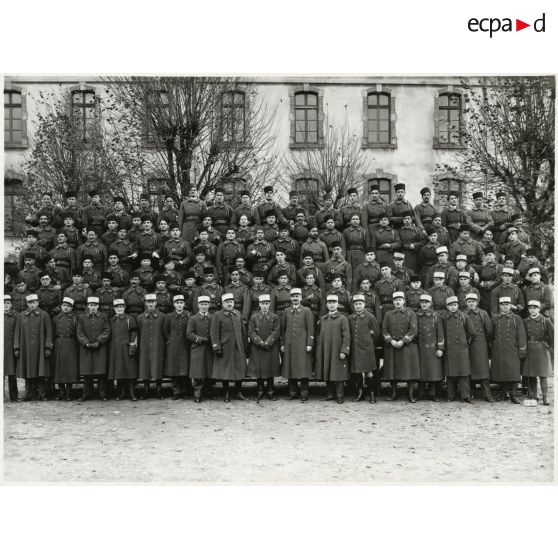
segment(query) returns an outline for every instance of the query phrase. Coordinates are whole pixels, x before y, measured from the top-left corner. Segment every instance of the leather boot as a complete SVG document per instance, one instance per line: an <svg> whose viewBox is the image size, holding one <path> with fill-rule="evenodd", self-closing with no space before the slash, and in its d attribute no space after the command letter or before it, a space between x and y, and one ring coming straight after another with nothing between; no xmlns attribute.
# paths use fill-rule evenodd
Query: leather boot
<svg viewBox="0 0 558 558"><path fill-rule="evenodd" d="M393 401L397 400L398 396L397 391L397 383L395 382L391 382L391 393L389 397L386 399L389 401Z"/></svg>
<svg viewBox="0 0 558 558"><path fill-rule="evenodd" d="M69 402L70 401L72 400L71 393L72 385L73 384L69 383L65 385L65 400Z"/></svg>
<svg viewBox="0 0 558 558"><path fill-rule="evenodd" d="M272 377L267 379L267 394L268 398L272 401L277 401L277 398L274 392L274 378Z"/></svg>
<svg viewBox="0 0 558 558"><path fill-rule="evenodd" d="M238 400L247 401L248 399L243 395L242 390L242 381L236 381L235 384L235 389L236 393L235 398Z"/></svg>
<svg viewBox="0 0 558 558"><path fill-rule="evenodd" d="M359 388L357 392L353 398L352 399L353 402L357 402L362 400L364 395L363 390L362 388Z"/></svg>
<svg viewBox="0 0 558 558"><path fill-rule="evenodd" d="M144 392L140 397L140 399L145 400L149 398L150 396L150 383L149 381L145 381L144 384Z"/></svg>
<svg viewBox="0 0 558 558"><path fill-rule="evenodd" d="M411 403L416 403L417 400L416 399L414 393L414 384L410 382L408 384L408 401Z"/></svg>
<svg viewBox="0 0 558 558"><path fill-rule="evenodd" d="M128 380L129 395L132 402L138 401L135 393L135 380Z"/></svg>
<svg viewBox="0 0 558 558"><path fill-rule="evenodd" d="M325 397L321 399L323 400L321 401L331 401L335 399L335 397L333 393L333 387L331 382L327 382L326 389L327 389L327 393Z"/></svg>
<svg viewBox="0 0 558 558"><path fill-rule="evenodd" d="M164 396L162 390L162 384L159 380L156 385L156 392L159 399L163 400L164 398Z"/></svg>
<svg viewBox="0 0 558 558"><path fill-rule="evenodd" d="M230 402L229 381L223 381L224 399L225 404Z"/></svg>
<svg viewBox="0 0 558 558"><path fill-rule="evenodd" d="M59 386L57 400L60 401L64 400L65 396L65 385L63 384L59 384Z"/></svg>

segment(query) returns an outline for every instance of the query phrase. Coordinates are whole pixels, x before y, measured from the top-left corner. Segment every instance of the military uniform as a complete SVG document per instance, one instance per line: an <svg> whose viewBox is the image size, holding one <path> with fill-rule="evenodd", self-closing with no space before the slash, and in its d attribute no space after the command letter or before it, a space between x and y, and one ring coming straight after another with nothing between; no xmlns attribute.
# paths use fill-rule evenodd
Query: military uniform
<svg viewBox="0 0 558 558"><path fill-rule="evenodd" d="M281 331L281 321L278 315L270 312L263 314L260 310L251 316L248 328L248 334L251 344L250 362L248 367L249 375L257 378L258 382L258 391L263 393L263 380L267 380L267 391L270 398L273 398L274 378L280 375L280 363L279 342Z"/></svg>
<svg viewBox="0 0 558 558"><path fill-rule="evenodd" d="M457 207L453 208L448 205L443 209L441 213L442 227L447 228L449 234L450 242L452 243L458 240L461 226L467 223L467 217L466 212Z"/></svg>
<svg viewBox="0 0 558 558"><path fill-rule="evenodd" d="M383 320L387 312L393 309L393 300L392 296L395 291L404 291L405 289L404 284L399 280L393 277L388 278L382 278L373 286L381 306L382 312L381 319Z"/></svg>
<svg viewBox="0 0 558 558"><path fill-rule="evenodd" d="M99 238L103 233L105 228L107 211L105 207L97 204L92 203L83 209L82 216L82 224L84 228L96 230L95 231Z"/></svg>
<svg viewBox="0 0 558 558"><path fill-rule="evenodd" d="M490 209L473 207L466 212L467 223L469 224L475 240L481 240L487 226L492 226L494 222Z"/></svg>
<svg viewBox="0 0 558 558"><path fill-rule="evenodd" d="M459 284L458 279L458 271L452 264L448 262L449 263L437 263L430 268L424 287L427 289L433 285L433 277L435 272L443 272L445 275L445 283L454 291L456 290Z"/></svg>
<svg viewBox="0 0 558 558"><path fill-rule="evenodd" d="M540 378L541 388L544 404L548 404L548 377L551 377L553 373L552 358L552 351L554 339L554 330L552 322L549 318L540 315L536 318L529 317L524 320L525 329L527 338L527 355L522 364L522 375L529 379L529 391L531 397L537 398L537 377Z"/></svg>
<svg viewBox="0 0 558 558"><path fill-rule="evenodd" d="M251 301L250 308L251 306L251 316L258 312L259 308L259 299L260 295L266 294L270 294L272 289L269 285L263 284L261 287L251 286L249 290Z"/></svg>
<svg viewBox="0 0 558 558"><path fill-rule="evenodd" d="M472 389L477 381L481 383L484 399L492 400L489 381L490 374L489 359L489 344L491 340L493 332L493 326L487 312L477 307L475 310L467 309L464 312L470 319L474 329L475 335L469 346L469 358L470 364Z"/></svg>
<svg viewBox="0 0 558 558"><path fill-rule="evenodd" d="M246 261L249 266L250 271L253 273L258 272L262 272L265 274L270 267L275 254L273 245L264 240L256 240L247 247L246 254Z"/></svg>
<svg viewBox="0 0 558 558"><path fill-rule="evenodd" d="M396 200L387 205L386 213L390 220L391 225L398 230L403 224L403 214L407 212L414 213L413 206L406 200Z"/></svg>
<svg viewBox="0 0 558 558"><path fill-rule="evenodd" d="M499 313L499 297L511 297L511 304L517 307L517 309L511 311L517 314L521 314L525 307L525 301L524 296L520 288L514 283L508 285L501 283L492 289L491 296L491 315L494 316Z"/></svg>
<svg viewBox="0 0 558 558"><path fill-rule="evenodd" d="M345 206L340 207L340 212L342 220L342 224L340 230L343 231L351 225L351 220L353 215L357 215L360 219L362 208L358 203L353 205L349 204L343 205Z"/></svg>
<svg viewBox="0 0 558 558"><path fill-rule="evenodd" d="M332 244L337 242L341 245L343 257L346 257L346 251L345 236L341 232L336 229L326 229L320 233L319 238L321 240L326 244L330 258L331 258L333 251Z"/></svg>
<svg viewBox="0 0 558 558"><path fill-rule="evenodd" d="M73 285L67 288L63 293L63 297L68 297L74 299L73 311L78 315L82 313L86 310L87 306L87 297L93 296L93 292L90 288L86 288L83 284L78 285Z"/></svg>
<svg viewBox="0 0 558 558"><path fill-rule="evenodd" d="M238 257L245 257L245 250L243 245L235 239L231 241L232 240L225 239L225 241L218 246L216 257L216 266L220 277L224 280L236 267L235 262Z"/></svg>
<svg viewBox="0 0 558 558"><path fill-rule="evenodd" d="M190 376L194 381L194 395L197 399L201 399L204 386L207 392L211 393L211 385L210 381L213 365L213 351L211 346L210 333L211 322L213 318L212 314L208 313L204 315L199 311L191 316L188 321L186 333L187 338L190 342Z"/></svg>
<svg viewBox="0 0 558 558"><path fill-rule="evenodd" d="M437 351L443 351L445 347L444 331L442 319L432 309L426 310L419 309L416 311L417 319L417 344L419 356L420 376L421 385L429 383L429 393L432 398L436 399L436 384L444 379L443 363L442 359L436 355Z"/></svg>
<svg viewBox="0 0 558 558"><path fill-rule="evenodd" d="M60 311L60 306L62 298L61 295L61 290L50 285L47 287L42 286L36 291L39 298L39 306L42 310L46 311L51 319Z"/></svg>
<svg viewBox="0 0 558 558"><path fill-rule="evenodd" d="M296 266L299 261L299 243L289 236L284 239L280 238L276 239L273 243L274 248L274 252L281 251L285 254L287 262L291 263Z"/></svg>
<svg viewBox="0 0 558 558"><path fill-rule="evenodd" d="M191 245L186 241L180 238L179 239L171 238L163 244L163 248L162 253L164 258L169 257L174 261L177 266L185 269L188 268L191 263L193 258Z"/></svg>
<svg viewBox="0 0 558 558"><path fill-rule="evenodd" d="M311 310L316 324L323 312L323 303L324 291L315 284L311 286L305 284L302 288L302 299L301 304Z"/></svg>
<svg viewBox="0 0 558 558"><path fill-rule="evenodd" d="M499 245L503 243L506 233L507 229L511 223L510 222L511 213L507 207L498 207L490 212L494 223L494 242Z"/></svg>
<svg viewBox="0 0 558 558"><path fill-rule="evenodd" d="M119 293L117 288L111 286L107 288L103 287L98 288L93 295L99 298L99 310L103 313L110 318L114 315L113 301L119 297Z"/></svg>
<svg viewBox="0 0 558 558"><path fill-rule="evenodd" d="M78 265L82 267L84 259L91 258L93 264L93 268L99 272L102 272L105 267L108 255L106 248L100 241L97 240L93 241L87 241L78 247L77 252Z"/></svg>
<svg viewBox="0 0 558 558"><path fill-rule="evenodd" d="M361 214L361 225L367 228L370 238L372 237L374 231L379 225L379 219L387 213L387 203L380 198L379 200L375 201L371 200L363 206Z"/></svg>
<svg viewBox="0 0 558 558"><path fill-rule="evenodd" d="M221 203L215 202L210 208L209 206L207 213L212 219L212 225L218 232L224 238L228 228L233 227L233 211L232 207L225 203Z"/></svg>
<svg viewBox="0 0 558 558"><path fill-rule="evenodd" d="M189 317L185 310L179 314L175 309L164 316L163 325L163 331L166 341L166 345L165 376L172 378L173 395L176 397L183 396L187 396L190 388L189 372L190 364L190 342L187 337L187 333Z"/></svg>
<svg viewBox="0 0 558 558"><path fill-rule="evenodd" d="M160 388L164 374L165 368L165 362L166 342L163 330L164 314L156 309L152 311L145 311L138 315L137 319L139 335L139 379L144 382L146 392L143 397L147 396L150 381L155 379L159 397L161 397Z"/></svg>
<svg viewBox="0 0 558 558"><path fill-rule="evenodd" d="M290 263L286 262L282 264L277 264L271 268L267 277L267 282L274 285L278 285L278 282L280 274L287 273L289 280L290 285L295 285L297 280L296 267Z"/></svg>
<svg viewBox="0 0 558 558"><path fill-rule="evenodd" d="M233 294L234 300L234 308L237 310L241 317L245 326L247 326L251 311L251 306L252 302L249 289L245 284L239 281L238 284L229 283L224 290L222 294L229 293Z"/></svg>
<svg viewBox="0 0 558 558"><path fill-rule="evenodd" d="M480 243L472 239L464 240L462 238L458 238L455 242L453 242L449 248L449 259L454 262L458 254L463 254L467 256L469 263L473 264L480 265L484 257L484 253L480 244Z"/></svg>
<svg viewBox="0 0 558 558"><path fill-rule="evenodd" d="M153 292L156 296L158 310L163 314L167 314L173 311L172 294L165 288L163 289L155 289Z"/></svg>
<svg viewBox="0 0 558 558"><path fill-rule="evenodd" d="M201 223L202 217L207 211L207 207L205 203L199 199L195 200L190 198L183 201L179 207L178 216L178 223L181 229L181 234L183 239L191 244L192 244L197 230Z"/></svg>
<svg viewBox="0 0 558 558"><path fill-rule="evenodd" d="M538 284L530 283L523 289L524 301L536 300L540 302L540 313L544 316L552 319L553 299L552 289L548 286L540 282Z"/></svg>
<svg viewBox="0 0 558 558"><path fill-rule="evenodd" d="M68 245L67 243L56 245L49 253L50 257L54 258L56 269L62 268L70 272L70 273L76 269L78 269L77 256L76 250Z"/></svg>
<svg viewBox="0 0 558 558"><path fill-rule="evenodd" d="M428 203L424 201L414 207L414 219L417 227L424 231L431 226L434 216L437 212L433 205L429 201Z"/></svg>
<svg viewBox="0 0 558 558"><path fill-rule="evenodd" d="M327 288L329 288L336 274L341 275L343 286L350 289L352 286L352 265L340 255L340 257L334 256L324 265L323 270Z"/></svg>
<svg viewBox="0 0 558 558"><path fill-rule="evenodd" d="M17 381L16 376L17 362L14 353L14 337L16 322L18 314L13 308L8 312L4 312L4 348L3 371L3 375L8 378L8 388L10 401L18 401L18 396Z"/></svg>
<svg viewBox="0 0 558 558"><path fill-rule="evenodd" d="M194 298L194 312L198 312L197 299L200 296L210 296L209 311L212 314L219 310L221 307L221 297L224 291L222 287L216 283L204 283L197 289L196 294Z"/></svg>
<svg viewBox="0 0 558 558"><path fill-rule="evenodd" d="M126 305L127 313L135 317L143 311L144 307L144 300L145 290L140 286L134 287L130 286L122 295Z"/></svg>
<svg viewBox="0 0 558 558"><path fill-rule="evenodd" d="M497 285L501 283L502 279L501 275L503 268L502 264L492 263L485 263L479 267L479 285L480 299L479 306L491 315L491 295L492 291Z"/></svg>
<svg viewBox="0 0 558 558"><path fill-rule="evenodd" d="M432 297L432 307L435 312L441 317L445 315L447 311L446 299L451 296L454 296L454 291L449 287L445 285L439 287L435 286L431 287L427 290L428 294Z"/></svg>
<svg viewBox="0 0 558 558"><path fill-rule="evenodd" d="M71 389L73 384L79 382L79 345L77 337L77 329L78 317L73 311L68 313L61 312L52 318L53 340L53 355L52 359L53 377L53 382L59 385L59 399L63 397L67 400L71 400Z"/></svg>
<svg viewBox="0 0 558 558"><path fill-rule="evenodd" d="M126 239L122 240L118 239L110 245L110 250L116 250L119 260L119 265L129 274L132 270L133 266L129 257L134 251L134 244L130 240Z"/></svg>
<svg viewBox="0 0 558 558"><path fill-rule="evenodd" d="M323 267L323 264L328 261L329 257L329 253L326 244L322 241L318 239L313 239L309 238L301 245L300 252L300 261L299 266L303 265L304 254L308 253L312 255L314 264L315 264L319 267Z"/></svg>
<svg viewBox="0 0 558 558"><path fill-rule="evenodd" d="M371 239L371 247L374 251L376 255L376 260L380 263L384 261L388 262L391 265L393 261L393 252L399 250L401 247L401 242L398 231L388 225L387 227L380 226L374 231L374 235ZM381 245L390 245L385 248Z"/></svg>
<svg viewBox="0 0 558 558"><path fill-rule="evenodd" d="M287 285L285 286L278 286L271 289L271 300L270 311L276 314L281 317L286 309L290 307L291 303L290 294L291 285Z"/></svg>
<svg viewBox="0 0 558 558"><path fill-rule="evenodd" d="M340 211L334 208L333 207L329 209L324 207L316 212L314 218L315 226L320 230L325 229L325 218L330 215L334 218L335 228L340 231L343 227L343 218Z"/></svg>
<svg viewBox="0 0 558 558"><path fill-rule="evenodd" d="M368 262L364 261L364 262L360 264L353 270L353 274L352 291L355 292L359 290L361 281L366 278L370 280L371 288L373 288L375 284L381 277L381 272L379 264L375 262Z"/></svg>

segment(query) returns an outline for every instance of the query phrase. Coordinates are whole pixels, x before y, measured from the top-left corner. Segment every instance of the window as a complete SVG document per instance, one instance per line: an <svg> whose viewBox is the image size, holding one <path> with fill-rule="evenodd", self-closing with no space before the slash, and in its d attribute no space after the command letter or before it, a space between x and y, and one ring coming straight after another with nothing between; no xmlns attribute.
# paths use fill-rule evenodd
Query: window
<svg viewBox="0 0 558 558"><path fill-rule="evenodd" d="M311 92L300 92L295 95L295 143L300 144L318 144L318 94Z"/></svg>
<svg viewBox="0 0 558 558"><path fill-rule="evenodd" d="M391 187L392 182L390 179L384 178L374 178L368 180L368 192L370 193L373 188L378 189L380 193L380 197L386 202L390 202L393 200L392 185Z"/></svg>
<svg viewBox="0 0 558 558"><path fill-rule="evenodd" d="M317 179L306 177L302 177L295 180L295 190L299 196L299 204L306 209L310 214L314 214L318 210L319 183Z"/></svg>
<svg viewBox="0 0 558 558"><path fill-rule="evenodd" d="M245 141L246 118L245 93L241 91L230 91L224 93L222 99L221 115L222 127L222 138L225 143L241 143Z"/></svg>
<svg viewBox="0 0 558 558"><path fill-rule="evenodd" d="M462 180L457 178L442 178L434 185L435 194L433 202L437 210L440 211L448 205L448 197L450 193L457 192L460 196L460 205L464 204L462 198L464 189Z"/></svg>
<svg viewBox="0 0 558 558"><path fill-rule="evenodd" d="M4 91L4 142L6 147L27 147L26 116L25 104L26 100L20 89L10 89Z"/></svg>
<svg viewBox="0 0 558 558"><path fill-rule="evenodd" d="M461 141L461 135L463 128L463 97L461 92L450 87L441 91L435 101L435 124L434 147L439 148L448 149L463 148Z"/></svg>
<svg viewBox="0 0 558 558"><path fill-rule="evenodd" d="M91 136L92 130L96 122L96 105L95 92L92 90L74 90L72 93L72 112L77 121L84 142L91 140Z"/></svg>
<svg viewBox="0 0 558 558"><path fill-rule="evenodd" d="M164 138L165 132L169 122L170 116L170 102L167 90L154 90L148 92L146 96L146 101L144 118L145 118L143 133L143 141L146 147L154 147L156 143Z"/></svg>
<svg viewBox="0 0 558 558"><path fill-rule="evenodd" d="M390 134L390 106L391 102L390 95L386 93L369 93L367 100L367 111L368 133L367 144L389 144L391 139Z"/></svg>
<svg viewBox="0 0 558 558"><path fill-rule="evenodd" d="M22 192L23 181L18 179L4 178L4 234L13 234L17 226L18 218L17 220L16 212L18 205L18 192Z"/></svg>
<svg viewBox="0 0 558 558"><path fill-rule="evenodd" d="M147 186L147 193L150 199L150 207L157 210L159 206L159 202L162 202L162 197L168 188L168 184L166 179L162 178L149 178Z"/></svg>

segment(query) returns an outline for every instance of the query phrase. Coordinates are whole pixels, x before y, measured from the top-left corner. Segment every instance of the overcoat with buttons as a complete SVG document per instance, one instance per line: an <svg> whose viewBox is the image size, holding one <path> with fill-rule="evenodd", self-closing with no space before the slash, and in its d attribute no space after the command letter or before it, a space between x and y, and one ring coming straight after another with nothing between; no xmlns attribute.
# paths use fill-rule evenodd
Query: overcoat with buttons
<svg viewBox="0 0 558 558"><path fill-rule="evenodd" d="M203 379L211 377L213 365L213 351L211 346L210 333L210 328L213 317L209 312L204 316L198 311L188 319L186 335L190 343L190 365L189 369L190 377L194 379Z"/></svg>
<svg viewBox="0 0 558 558"><path fill-rule="evenodd" d="M459 310L455 312L447 312L443 318L445 346L444 359L444 372L447 377L471 376L471 369L469 357L469 345L476 336L475 330L472 322L470 318Z"/></svg>
<svg viewBox="0 0 558 558"><path fill-rule="evenodd" d="M362 313L353 313L348 317L351 337L350 356L350 372L355 374L364 373L370 373L378 369L375 351L381 340L381 328L375 316L370 312L365 309Z"/></svg>
<svg viewBox="0 0 558 558"><path fill-rule="evenodd" d="M108 341L110 337L110 327L108 319L106 315L100 312L96 314L91 314L88 309L83 314L78 317L77 334L78 341L80 345L79 360L79 372L81 376L94 376L105 375L107 371ZM93 343L97 342L101 345L96 349L86 347L86 343Z"/></svg>
<svg viewBox="0 0 558 558"><path fill-rule="evenodd" d="M166 344L163 329L164 314L157 310L151 312L147 311L140 314L137 318L139 333L139 379L145 381L150 380L162 380L165 368L165 356Z"/></svg>
<svg viewBox="0 0 558 558"><path fill-rule="evenodd" d="M325 381L347 381L349 373L349 358L351 341L350 328L348 318L337 310L333 313L329 313L321 319L321 325L316 354L316 378ZM341 359L339 354L344 354L345 358Z"/></svg>
<svg viewBox="0 0 558 558"><path fill-rule="evenodd" d="M282 363L282 374L285 379L293 379L308 378L312 377L312 352L305 351L307 346L314 347L314 318L311 310L301 305L296 309L293 307L287 308L281 317L281 339L280 344L284 347L284 351Z"/></svg>
<svg viewBox="0 0 558 558"><path fill-rule="evenodd" d="M389 310L383 320L382 328L385 342L384 351L383 379L390 381L411 381L420 379L420 370L417 364L419 360L418 349L415 340L417 333L417 317L413 310L406 308ZM392 340L405 342L401 348L396 348L391 345Z"/></svg>
<svg viewBox="0 0 558 558"><path fill-rule="evenodd" d="M494 331L492 350L491 373L491 380L495 382L516 382L520 380L521 372L521 358L526 357L527 347L527 339L523 320L517 315L512 312L505 314L501 313L492 316Z"/></svg>
<svg viewBox="0 0 558 558"><path fill-rule="evenodd" d="M214 314L210 329L210 335L212 346L214 352L222 351L222 356L215 355L213 362L212 379L225 380L235 381L245 379L247 372L246 351L248 344L248 340L247 333L240 314L237 310L220 310Z"/></svg>
<svg viewBox="0 0 558 558"><path fill-rule="evenodd" d="M544 316L540 315L536 318L529 317L524 320L527 338L527 355L522 364L522 375L529 377L549 377L553 375L552 356L552 350L554 339L554 328L551 320Z"/></svg>
<svg viewBox="0 0 558 558"><path fill-rule="evenodd" d="M190 351L190 343L187 337L187 332L189 316L185 309L180 315L174 310L164 316L163 329L166 341L166 357L165 376L171 377L180 376L185 377L189 375Z"/></svg>
<svg viewBox="0 0 558 558"><path fill-rule="evenodd" d="M532 283L526 285L523 291L525 303L527 303L532 300L536 300L540 302L540 313L547 318L552 318L553 298L552 288L540 282L536 284Z"/></svg>
<svg viewBox="0 0 558 558"><path fill-rule="evenodd" d="M181 233L182 238L191 244L194 240L197 229L201 222L203 214L207 212L207 206L202 200L188 198L181 203L178 213L178 225L180 226L182 234Z"/></svg>
<svg viewBox="0 0 558 558"><path fill-rule="evenodd" d="M113 315L109 320L111 331L108 379L113 380L137 379L138 375L138 361L137 357L138 343L138 327L136 318L130 314Z"/></svg>
<svg viewBox="0 0 558 558"><path fill-rule="evenodd" d="M54 341L52 363L53 369L54 382L59 384L64 383L75 383L79 381L79 344L77 338L77 327L78 317L73 311L66 314L61 312L55 316L52 320L53 333Z"/></svg>
<svg viewBox="0 0 558 558"><path fill-rule="evenodd" d="M3 368L5 376L15 376L17 363L14 354L14 337L16 321L18 315L16 311L12 309L9 313L4 313L4 353Z"/></svg>
<svg viewBox="0 0 558 558"><path fill-rule="evenodd" d="M443 364L442 358L435 356L438 350L444 350L444 332L442 320L432 309L424 311L420 309L416 311L417 317L417 342L419 355L420 371L420 380L424 382L431 382L442 381L444 377Z"/></svg>
<svg viewBox="0 0 558 558"><path fill-rule="evenodd" d="M469 346L469 357L471 372L471 380L482 380L490 378L489 357L489 345L493 332L493 327L492 322L487 312L478 308L474 310L466 309L463 313L470 318L476 334Z"/></svg>
<svg viewBox="0 0 558 558"><path fill-rule="evenodd" d="M17 378L32 379L42 377L50 377L51 373L50 366L50 358L45 356L45 349L52 349L53 345L51 320L47 313L42 310L38 309L33 311L26 310L19 314L16 323L14 335L14 349L20 349L20 354L17 365Z"/></svg>
<svg viewBox="0 0 558 558"><path fill-rule="evenodd" d="M267 378L280 376L280 366L279 343L281 328L280 317L276 314L269 312L265 315L259 310L251 317L248 328L248 334L251 344L251 354L248 369L249 375L258 378Z"/></svg>

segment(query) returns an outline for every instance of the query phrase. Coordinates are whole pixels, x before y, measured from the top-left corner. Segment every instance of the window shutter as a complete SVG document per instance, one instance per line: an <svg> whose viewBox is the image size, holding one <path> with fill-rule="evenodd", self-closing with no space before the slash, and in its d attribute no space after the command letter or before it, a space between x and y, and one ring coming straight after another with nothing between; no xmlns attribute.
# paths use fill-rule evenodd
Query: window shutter
<svg viewBox="0 0 558 558"><path fill-rule="evenodd" d="M396 113L396 97L392 92L390 96L391 98L390 124L390 133L391 139L390 143L394 146L397 146L396 125L397 116Z"/></svg>
<svg viewBox="0 0 558 558"><path fill-rule="evenodd" d="M434 100L434 112L433 116L434 120L434 131L433 146L438 148L439 144L439 96L437 95Z"/></svg>
<svg viewBox="0 0 558 558"><path fill-rule="evenodd" d="M366 89L363 93L363 111L362 115L363 125L363 131L362 146L364 147L368 146L368 92Z"/></svg>

